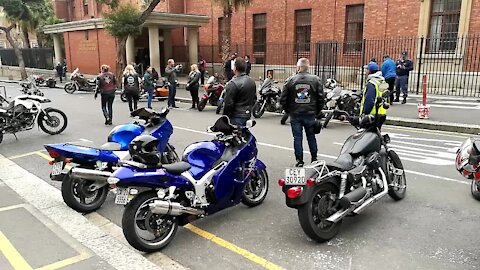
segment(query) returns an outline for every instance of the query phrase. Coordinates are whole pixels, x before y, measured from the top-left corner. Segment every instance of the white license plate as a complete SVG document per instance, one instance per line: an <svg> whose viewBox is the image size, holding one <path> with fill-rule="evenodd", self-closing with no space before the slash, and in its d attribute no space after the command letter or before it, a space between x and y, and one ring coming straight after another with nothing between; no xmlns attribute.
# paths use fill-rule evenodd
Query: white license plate
<svg viewBox="0 0 480 270"><path fill-rule="evenodd" d="M304 168L287 168L285 171L285 185L305 185L306 183L306 172Z"/></svg>
<svg viewBox="0 0 480 270"><path fill-rule="evenodd" d="M126 205L128 202L129 192L129 188L117 188L117 190L115 200L115 204L124 205Z"/></svg>
<svg viewBox="0 0 480 270"><path fill-rule="evenodd" d="M62 173L63 169L63 162L55 162L52 167L52 174L53 176L60 175Z"/></svg>

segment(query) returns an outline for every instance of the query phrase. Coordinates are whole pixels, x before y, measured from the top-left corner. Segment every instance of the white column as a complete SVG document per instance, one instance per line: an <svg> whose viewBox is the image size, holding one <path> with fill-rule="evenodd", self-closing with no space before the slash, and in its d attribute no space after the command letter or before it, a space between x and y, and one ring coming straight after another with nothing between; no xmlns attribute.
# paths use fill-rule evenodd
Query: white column
<svg viewBox="0 0 480 270"><path fill-rule="evenodd" d="M59 34L54 34L52 35L53 41L54 50L55 64L56 64L62 61L63 56L62 54L60 38Z"/></svg>
<svg viewBox="0 0 480 270"><path fill-rule="evenodd" d="M158 26L154 26L150 25L149 27L148 25L149 41L149 46L150 64L152 67L156 69L159 74L161 74L160 65L160 60L159 39L159 30Z"/></svg>
<svg viewBox="0 0 480 270"><path fill-rule="evenodd" d="M126 45L126 58L127 64L129 64L135 62L135 41L134 37L130 36L127 38Z"/></svg>
<svg viewBox="0 0 480 270"><path fill-rule="evenodd" d="M163 29L164 45L165 60L166 59L173 58L173 49L171 31L173 30L169 29Z"/></svg>
<svg viewBox="0 0 480 270"><path fill-rule="evenodd" d="M189 54L189 58L190 64L194 64L198 63L198 28L188 28L187 31L187 38Z"/></svg>

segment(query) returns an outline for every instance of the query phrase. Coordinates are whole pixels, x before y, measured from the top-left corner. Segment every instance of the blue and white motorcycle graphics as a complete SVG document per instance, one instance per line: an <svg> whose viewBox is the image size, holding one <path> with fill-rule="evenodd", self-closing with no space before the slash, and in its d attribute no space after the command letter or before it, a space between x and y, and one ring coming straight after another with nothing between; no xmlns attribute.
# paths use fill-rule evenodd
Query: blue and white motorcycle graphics
<svg viewBox="0 0 480 270"><path fill-rule="evenodd" d="M224 116L217 121L210 131L219 132L214 140L210 141L194 143L185 149L182 162L154 167L149 167L145 165L129 161L113 173L108 182L117 186L117 194L115 202L119 204L127 204L122 219L122 227L126 238L131 245L139 250L149 252L161 249L172 240L179 225L184 225L200 217L211 214L235 205L241 202L249 206L256 206L262 203L268 193L268 177L265 164L257 158L256 140L246 127L242 130L230 124L228 117ZM140 187L143 192L138 194Z"/></svg>

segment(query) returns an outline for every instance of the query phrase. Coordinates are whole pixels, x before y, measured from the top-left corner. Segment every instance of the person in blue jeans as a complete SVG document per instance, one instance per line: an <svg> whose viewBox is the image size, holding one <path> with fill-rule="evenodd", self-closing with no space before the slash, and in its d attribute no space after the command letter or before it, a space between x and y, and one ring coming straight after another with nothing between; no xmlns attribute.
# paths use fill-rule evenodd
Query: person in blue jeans
<svg viewBox="0 0 480 270"><path fill-rule="evenodd" d="M177 77L177 73L181 72L182 66L180 65L175 66L175 62L173 59L169 59L166 66L165 71L169 85L169 89L168 104L169 108L178 108L175 103Z"/></svg>
<svg viewBox="0 0 480 270"><path fill-rule="evenodd" d="M386 83L389 85L388 89L390 92L390 98L389 102L391 105L394 101L394 95L395 95L394 91L396 76L396 66L394 61L386 54L384 56L384 61L382 65L381 70L382 74L385 79Z"/></svg>
<svg viewBox="0 0 480 270"><path fill-rule="evenodd" d="M154 87L154 81L152 73L152 67L148 67L144 75L144 80L143 82L145 91L147 91L148 95L147 106L148 108L152 108L153 93Z"/></svg>
<svg viewBox="0 0 480 270"><path fill-rule="evenodd" d="M400 57L396 62L396 72L397 76L396 81L396 97L395 102L399 102L400 94L400 90L402 93L403 97L402 104L405 104L408 96L408 83L410 71L414 70L413 69L413 62L408 57L408 53L405 51L401 53Z"/></svg>
<svg viewBox="0 0 480 270"><path fill-rule="evenodd" d="M309 60L305 58L300 58L297 63L297 74L286 80L281 96L280 101L284 111L290 115L291 119L291 127L294 140L294 150L296 161L296 167L303 167L304 163L303 156L303 129L305 131L311 155L311 162L317 161L317 155L318 151L314 128L317 120L321 117L321 111L324 105L324 97L323 86L319 77L315 75L308 73L309 65Z"/></svg>

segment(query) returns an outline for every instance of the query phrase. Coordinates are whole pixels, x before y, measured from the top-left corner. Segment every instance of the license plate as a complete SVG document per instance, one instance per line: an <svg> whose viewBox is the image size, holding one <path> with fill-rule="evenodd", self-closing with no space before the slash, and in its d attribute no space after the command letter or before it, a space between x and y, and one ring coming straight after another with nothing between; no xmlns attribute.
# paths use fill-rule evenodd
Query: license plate
<svg viewBox="0 0 480 270"><path fill-rule="evenodd" d="M117 188L117 191L115 199L115 204L124 205L126 205L128 202L129 192L129 188Z"/></svg>
<svg viewBox="0 0 480 270"><path fill-rule="evenodd" d="M55 162L52 167L52 174L53 176L60 175L62 173L63 169L63 162Z"/></svg>
<svg viewBox="0 0 480 270"><path fill-rule="evenodd" d="M305 185L306 183L306 179L305 174L306 176L305 169L303 168L287 168L285 171L285 185Z"/></svg>

